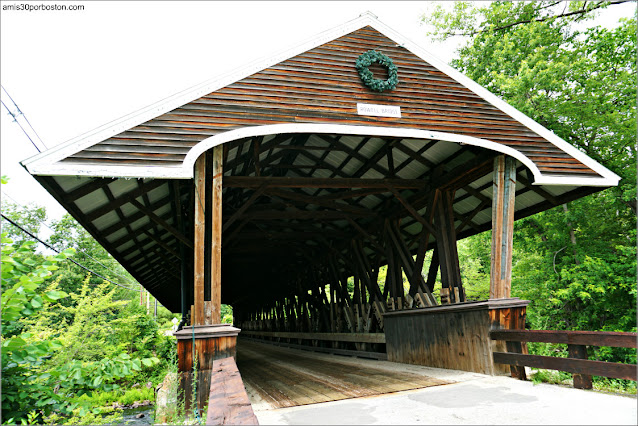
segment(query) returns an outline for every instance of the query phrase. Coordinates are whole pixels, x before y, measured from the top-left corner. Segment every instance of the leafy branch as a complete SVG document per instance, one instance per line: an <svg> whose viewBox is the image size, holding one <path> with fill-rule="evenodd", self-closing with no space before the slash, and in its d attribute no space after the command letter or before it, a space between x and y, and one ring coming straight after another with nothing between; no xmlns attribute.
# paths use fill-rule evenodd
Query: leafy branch
<svg viewBox="0 0 638 426"><path fill-rule="evenodd" d="M611 1L598 1L594 2L584 1L579 9L572 10L568 10L567 6L569 2L564 2L565 6L560 13L526 19L522 18L511 22L498 25L494 27L490 25L487 28L456 32L452 31L442 32L442 38L446 38L456 36L472 37L484 33L493 33L505 30L517 26L534 22L542 22L564 18L573 17L572 19L577 20L581 19L587 14L595 10L602 9L612 5L623 4L631 0L613 0ZM534 14L546 9L550 9L561 3L561 1L557 1L544 5L538 3L533 12Z"/></svg>

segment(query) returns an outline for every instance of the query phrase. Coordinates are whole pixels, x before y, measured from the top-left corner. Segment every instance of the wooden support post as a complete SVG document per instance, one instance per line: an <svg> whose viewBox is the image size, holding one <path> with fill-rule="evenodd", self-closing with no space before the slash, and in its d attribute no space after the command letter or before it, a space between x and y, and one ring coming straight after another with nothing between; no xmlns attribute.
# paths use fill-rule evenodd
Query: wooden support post
<svg viewBox="0 0 638 426"><path fill-rule="evenodd" d="M526 372L524 366L520 366L510 365L511 377L515 378L519 380L526 380ZM506 346L507 352L523 354L523 346L521 342L510 341L506 341ZM574 375L574 379L577 377Z"/></svg>
<svg viewBox="0 0 638 426"><path fill-rule="evenodd" d="M461 280L454 220L453 204L454 196L454 191L445 190L441 191L439 200L436 205L435 212L435 223L440 236L437 239L437 250L439 257L442 287L450 289L450 298L452 302L461 302L465 301L465 297ZM458 288L458 295L455 289Z"/></svg>
<svg viewBox="0 0 638 426"><path fill-rule="evenodd" d="M196 160L194 177L195 187L195 212L194 235L194 279L193 283L194 291L194 304L192 312L191 325L200 325L204 324L204 307L205 259L204 255L205 247L205 181L206 155L202 155Z"/></svg>
<svg viewBox="0 0 638 426"><path fill-rule="evenodd" d="M211 214L212 226L211 274L211 308L212 324L221 324L221 260L222 238L222 188L223 166L223 150L222 146L217 146L213 148L212 162L212 210Z"/></svg>
<svg viewBox="0 0 638 426"><path fill-rule="evenodd" d="M192 383L193 356L198 360L198 403L201 408L207 399L213 360L221 357L234 356L236 337L239 330L221 323L221 255L223 148L220 146L213 148L212 155L203 154L196 160L194 174L194 219L193 258L193 305L191 309L191 326L177 331L180 381L180 390L189 395ZM188 398L185 406L191 405ZM211 173L207 176L207 167Z"/></svg>
<svg viewBox="0 0 638 426"><path fill-rule="evenodd" d="M431 292L433 292L437 274L438 273L439 265L438 251L435 247L433 250L430 266L429 267L426 285Z"/></svg>
<svg viewBox="0 0 638 426"><path fill-rule="evenodd" d="M513 236L513 228L515 204L516 170L516 159L499 155L494 162L492 209L492 240L490 286L490 299L510 298L511 293L511 279Z"/></svg>
<svg viewBox="0 0 638 426"><path fill-rule="evenodd" d="M421 275L421 269L418 270L410 252L402 236L398 225L391 224L388 228L390 239L395 246L397 257L396 262L402 264L407 278L411 284L411 288L415 289L414 293L419 295L422 303L426 306L436 305L436 301L427 287ZM403 298L403 288L401 288L400 297Z"/></svg>
<svg viewBox="0 0 638 426"><path fill-rule="evenodd" d="M573 373L573 384L574 388L583 389L593 389L592 379L591 375ZM587 347L584 345L580 345L568 344L568 354L569 358L574 358L588 360Z"/></svg>

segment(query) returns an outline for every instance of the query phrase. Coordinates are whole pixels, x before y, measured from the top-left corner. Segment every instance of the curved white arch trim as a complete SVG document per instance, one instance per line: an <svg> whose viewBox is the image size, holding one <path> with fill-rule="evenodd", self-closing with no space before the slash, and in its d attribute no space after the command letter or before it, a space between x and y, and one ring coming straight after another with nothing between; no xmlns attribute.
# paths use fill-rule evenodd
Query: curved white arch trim
<svg viewBox="0 0 638 426"><path fill-rule="evenodd" d="M460 143L477 146L506 154L517 159L527 166L534 173L535 180L542 177L538 168L531 160L518 151L504 145L484 139L450 133L405 128L351 125L300 123L281 124L247 127L226 132L202 140L189 151L182 164L181 168L192 178L195 162L202 153L218 145L242 138L278 134L301 133L314 133L348 135L409 138L435 140Z"/></svg>
<svg viewBox="0 0 638 426"><path fill-rule="evenodd" d="M30 173L37 175L59 175L115 177L126 178L159 178L188 179L193 178L195 161L204 152L216 146L242 138L275 134L298 133L314 133L406 138L436 140L471 145L480 147L505 154L515 158L530 169L534 176L534 185L616 186L619 178L602 176L596 177L572 177L561 175L542 174L534 162L519 151L499 143L485 139L451 133L405 128L370 126L306 123L287 123L260 126L244 127L215 135L201 141L190 150L180 166L149 167L145 166L111 166L97 163L93 164L71 164L57 163L26 166Z"/></svg>

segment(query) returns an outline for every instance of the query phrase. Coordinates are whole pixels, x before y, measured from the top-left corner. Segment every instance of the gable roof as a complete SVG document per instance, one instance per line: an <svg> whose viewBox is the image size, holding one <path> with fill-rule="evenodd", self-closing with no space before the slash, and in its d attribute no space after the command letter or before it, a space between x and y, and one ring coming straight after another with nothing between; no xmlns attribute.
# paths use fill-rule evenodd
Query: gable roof
<svg viewBox="0 0 638 426"><path fill-rule="evenodd" d="M244 137L281 133L312 133L386 136L447 141L479 146L508 154L516 158L532 172L535 184L556 185L612 186L617 184L619 177L499 98L384 25L368 12L358 18L316 36L297 46L218 78L203 83L21 162L31 174L40 176L71 175L152 178L192 178L194 161L201 153L215 145ZM369 48L379 50L391 57L399 69L399 84L394 91L379 94L371 92L360 83L353 61ZM357 106L360 102L401 106L402 118L391 119L357 115Z"/></svg>

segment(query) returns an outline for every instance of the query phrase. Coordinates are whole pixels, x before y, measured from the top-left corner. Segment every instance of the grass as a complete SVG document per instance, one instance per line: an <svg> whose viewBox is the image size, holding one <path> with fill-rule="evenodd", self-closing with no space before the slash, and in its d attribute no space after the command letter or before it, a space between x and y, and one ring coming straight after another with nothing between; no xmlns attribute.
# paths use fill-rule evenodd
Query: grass
<svg viewBox="0 0 638 426"><path fill-rule="evenodd" d="M613 379L595 376L592 376L593 390L598 391L636 397L637 391L636 382L629 380ZM569 373L551 370L545 370L533 368L530 377L531 381L535 384L544 383L555 384L572 387L573 383L572 375Z"/></svg>
<svg viewBox="0 0 638 426"><path fill-rule="evenodd" d="M110 406L116 402L122 405L130 405L137 401L141 402L145 400L154 401L155 399L154 389L144 387L129 389L122 389L106 392L95 392L92 396L84 395L74 398L72 402L77 402L83 405L87 403L95 407L103 407Z"/></svg>

